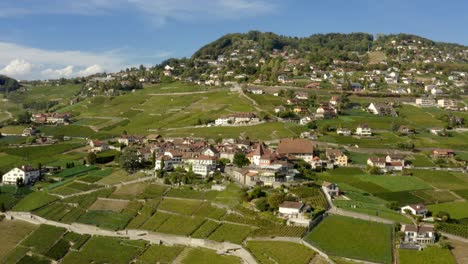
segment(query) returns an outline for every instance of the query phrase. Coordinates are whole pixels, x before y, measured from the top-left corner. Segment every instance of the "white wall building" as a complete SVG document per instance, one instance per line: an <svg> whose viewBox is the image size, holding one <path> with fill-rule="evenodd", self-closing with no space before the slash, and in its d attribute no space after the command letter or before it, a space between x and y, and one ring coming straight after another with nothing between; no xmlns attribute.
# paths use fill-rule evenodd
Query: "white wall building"
<svg viewBox="0 0 468 264"><path fill-rule="evenodd" d="M35 169L30 166L23 166L19 168L15 168L11 170L2 176L2 182L6 184L16 184L16 183L18 179L22 179L24 184L29 184L32 182L36 181L40 176L40 171L37 169Z"/></svg>

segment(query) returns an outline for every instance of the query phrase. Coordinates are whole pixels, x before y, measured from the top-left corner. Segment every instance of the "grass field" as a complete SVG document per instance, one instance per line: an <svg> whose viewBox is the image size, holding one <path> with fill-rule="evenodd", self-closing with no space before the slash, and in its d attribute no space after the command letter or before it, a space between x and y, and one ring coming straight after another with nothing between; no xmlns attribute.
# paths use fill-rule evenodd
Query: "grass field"
<svg viewBox="0 0 468 264"><path fill-rule="evenodd" d="M143 254L138 257L136 263L139 264L143 264L166 263L172 263L175 259L182 251L184 248L180 246L170 246L172 247L161 245L151 245Z"/></svg>
<svg viewBox="0 0 468 264"><path fill-rule="evenodd" d="M102 211L107 210L117 212L119 212L126 208L129 202L130 201L122 200L113 200L103 199L99 199L89 207L88 210Z"/></svg>
<svg viewBox="0 0 468 264"><path fill-rule="evenodd" d="M13 208L12 210L17 211L31 211L48 204L57 200L58 200L58 197L54 196L42 191L38 191L32 193L28 195L17 203Z"/></svg>
<svg viewBox="0 0 468 264"><path fill-rule="evenodd" d="M273 264L277 263L288 264L308 264L314 256L315 252L303 245L289 242L269 241L247 241L247 249L252 253L259 263L266 264Z"/></svg>
<svg viewBox="0 0 468 264"><path fill-rule="evenodd" d="M436 204L429 205L428 208L433 214L433 215L437 215L437 213L441 211L449 213L451 217L457 219L468 218L468 201L463 201L465 202L452 202Z"/></svg>
<svg viewBox="0 0 468 264"><path fill-rule="evenodd" d="M80 251L73 251L66 255L62 263L69 264L94 263L105 263L126 264L146 250L146 242L142 241L129 240L107 237L101 237L95 236L90 239L83 247Z"/></svg>
<svg viewBox="0 0 468 264"><path fill-rule="evenodd" d="M461 189L465 189L468 183L468 182L461 179L452 173L451 172L441 171L416 170L411 170L411 173L415 176L421 179L431 185L437 188L454 190Z"/></svg>
<svg viewBox="0 0 468 264"><path fill-rule="evenodd" d="M11 253L18 243L35 230L37 226L26 222L20 221L9 221L3 220L5 221L0 221L0 236L2 239L2 244L0 248L0 263Z"/></svg>
<svg viewBox="0 0 468 264"><path fill-rule="evenodd" d="M242 261L237 257L225 255L218 255L215 251L201 248L194 248L189 250L185 257L182 259L182 263L187 264L204 264L208 263L213 264L238 264Z"/></svg>
<svg viewBox="0 0 468 264"><path fill-rule="evenodd" d="M20 243L24 246L31 248L33 252L40 254L44 254L66 233L66 229L53 226L46 225L42 225L33 232L33 233Z"/></svg>
<svg viewBox="0 0 468 264"><path fill-rule="evenodd" d="M392 263L392 244L391 233L392 227L388 225L360 220L341 216L332 215L325 219L306 236L306 241L318 247L331 255L384 263Z"/></svg>
<svg viewBox="0 0 468 264"><path fill-rule="evenodd" d="M237 244L241 244L244 239L250 234L251 230L249 227L240 225L230 224L224 223L226 224L223 224L214 231L208 238L211 240L222 242L225 241L231 242Z"/></svg>
<svg viewBox="0 0 468 264"><path fill-rule="evenodd" d="M454 257L451 253L449 249L443 249L436 246L430 246L421 251L409 250L399 249L399 263L404 264L424 264L428 263L447 264L455 264L457 263Z"/></svg>

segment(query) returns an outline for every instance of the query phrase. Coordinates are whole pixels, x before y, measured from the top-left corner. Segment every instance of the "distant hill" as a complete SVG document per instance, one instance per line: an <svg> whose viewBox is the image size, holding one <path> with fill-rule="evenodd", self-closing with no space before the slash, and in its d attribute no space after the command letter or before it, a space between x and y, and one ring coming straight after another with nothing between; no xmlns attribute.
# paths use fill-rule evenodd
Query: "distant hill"
<svg viewBox="0 0 468 264"><path fill-rule="evenodd" d="M0 92L4 93L7 92L17 90L21 86L18 82L18 81L12 78L2 75L0 75Z"/></svg>

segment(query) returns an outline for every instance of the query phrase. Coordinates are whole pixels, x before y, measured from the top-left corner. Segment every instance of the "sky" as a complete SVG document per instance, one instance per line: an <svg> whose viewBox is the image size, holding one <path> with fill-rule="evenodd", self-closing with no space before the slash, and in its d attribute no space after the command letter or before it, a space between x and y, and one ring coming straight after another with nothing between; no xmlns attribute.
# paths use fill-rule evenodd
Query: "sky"
<svg viewBox="0 0 468 264"><path fill-rule="evenodd" d="M303 0L0 0L0 73L19 79L50 79L64 77L84 76L104 71L113 72L140 64L151 66L171 57L189 57L202 46L228 33L256 30L273 32L284 35L303 37L318 33L338 32L343 33L360 32L375 33L407 33L419 35L434 40L468 45L468 1L464 0Z"/></svg>

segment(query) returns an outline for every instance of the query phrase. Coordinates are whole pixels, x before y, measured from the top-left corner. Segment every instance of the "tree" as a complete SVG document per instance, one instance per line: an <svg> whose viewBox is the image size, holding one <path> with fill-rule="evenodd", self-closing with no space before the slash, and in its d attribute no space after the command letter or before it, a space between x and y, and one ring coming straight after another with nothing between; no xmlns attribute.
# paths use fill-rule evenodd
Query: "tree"
<svg viewBox="0 0 468 264"><path fill-rule="evenodd" d="M156 154L155 150L152 154L152 156L151 163L153 167L155 166L156 162Z"/></svg>
<svg viewBox="0 0 468 264"><path fill-rule="evenodd" d="M87 156L87 162L91 165L95 164L97 160L97 157L95 153L93 152L89 152Z"/></svg>
<svg viewBox="0 0 468 264"><path fill-rule="evenodd" d="M273 209L278 209L280 204L285 201L285 194L282 192L276 192L278 193L273 193L267 196L269 207Z"/></svg>
<svg viewBox="0 0 468 264"><path fill-rule="evenodd" d="M269 209L269 205L267 199L265 197L261 197L263 198L260 198L255 201L255 205L258 210L264 212L262 211L267 211Z"/></svg>
<svg viewBox="0 0 468 264"><path fill-rule="evenodd" d="M0 205L0 211L2 212L6 212L6 207L4 202L3 201Z"/></svg>
<svg viewBox="0 0 468 264"><path fill-rule="evenodd" d="M140 169L142 165L140 161L138 153L136 148L130 147L124 149L120 157L120 167L130 172L136 171L139 167Z"/></svg>
<svg viewBox="0 0 468 264"><path fill-rule="evenodd" d="M250 163L249 159L248 159L244 153L239 152L234 155L233 163L238 167L241 168L241 167L249 165Z"/></svg>

